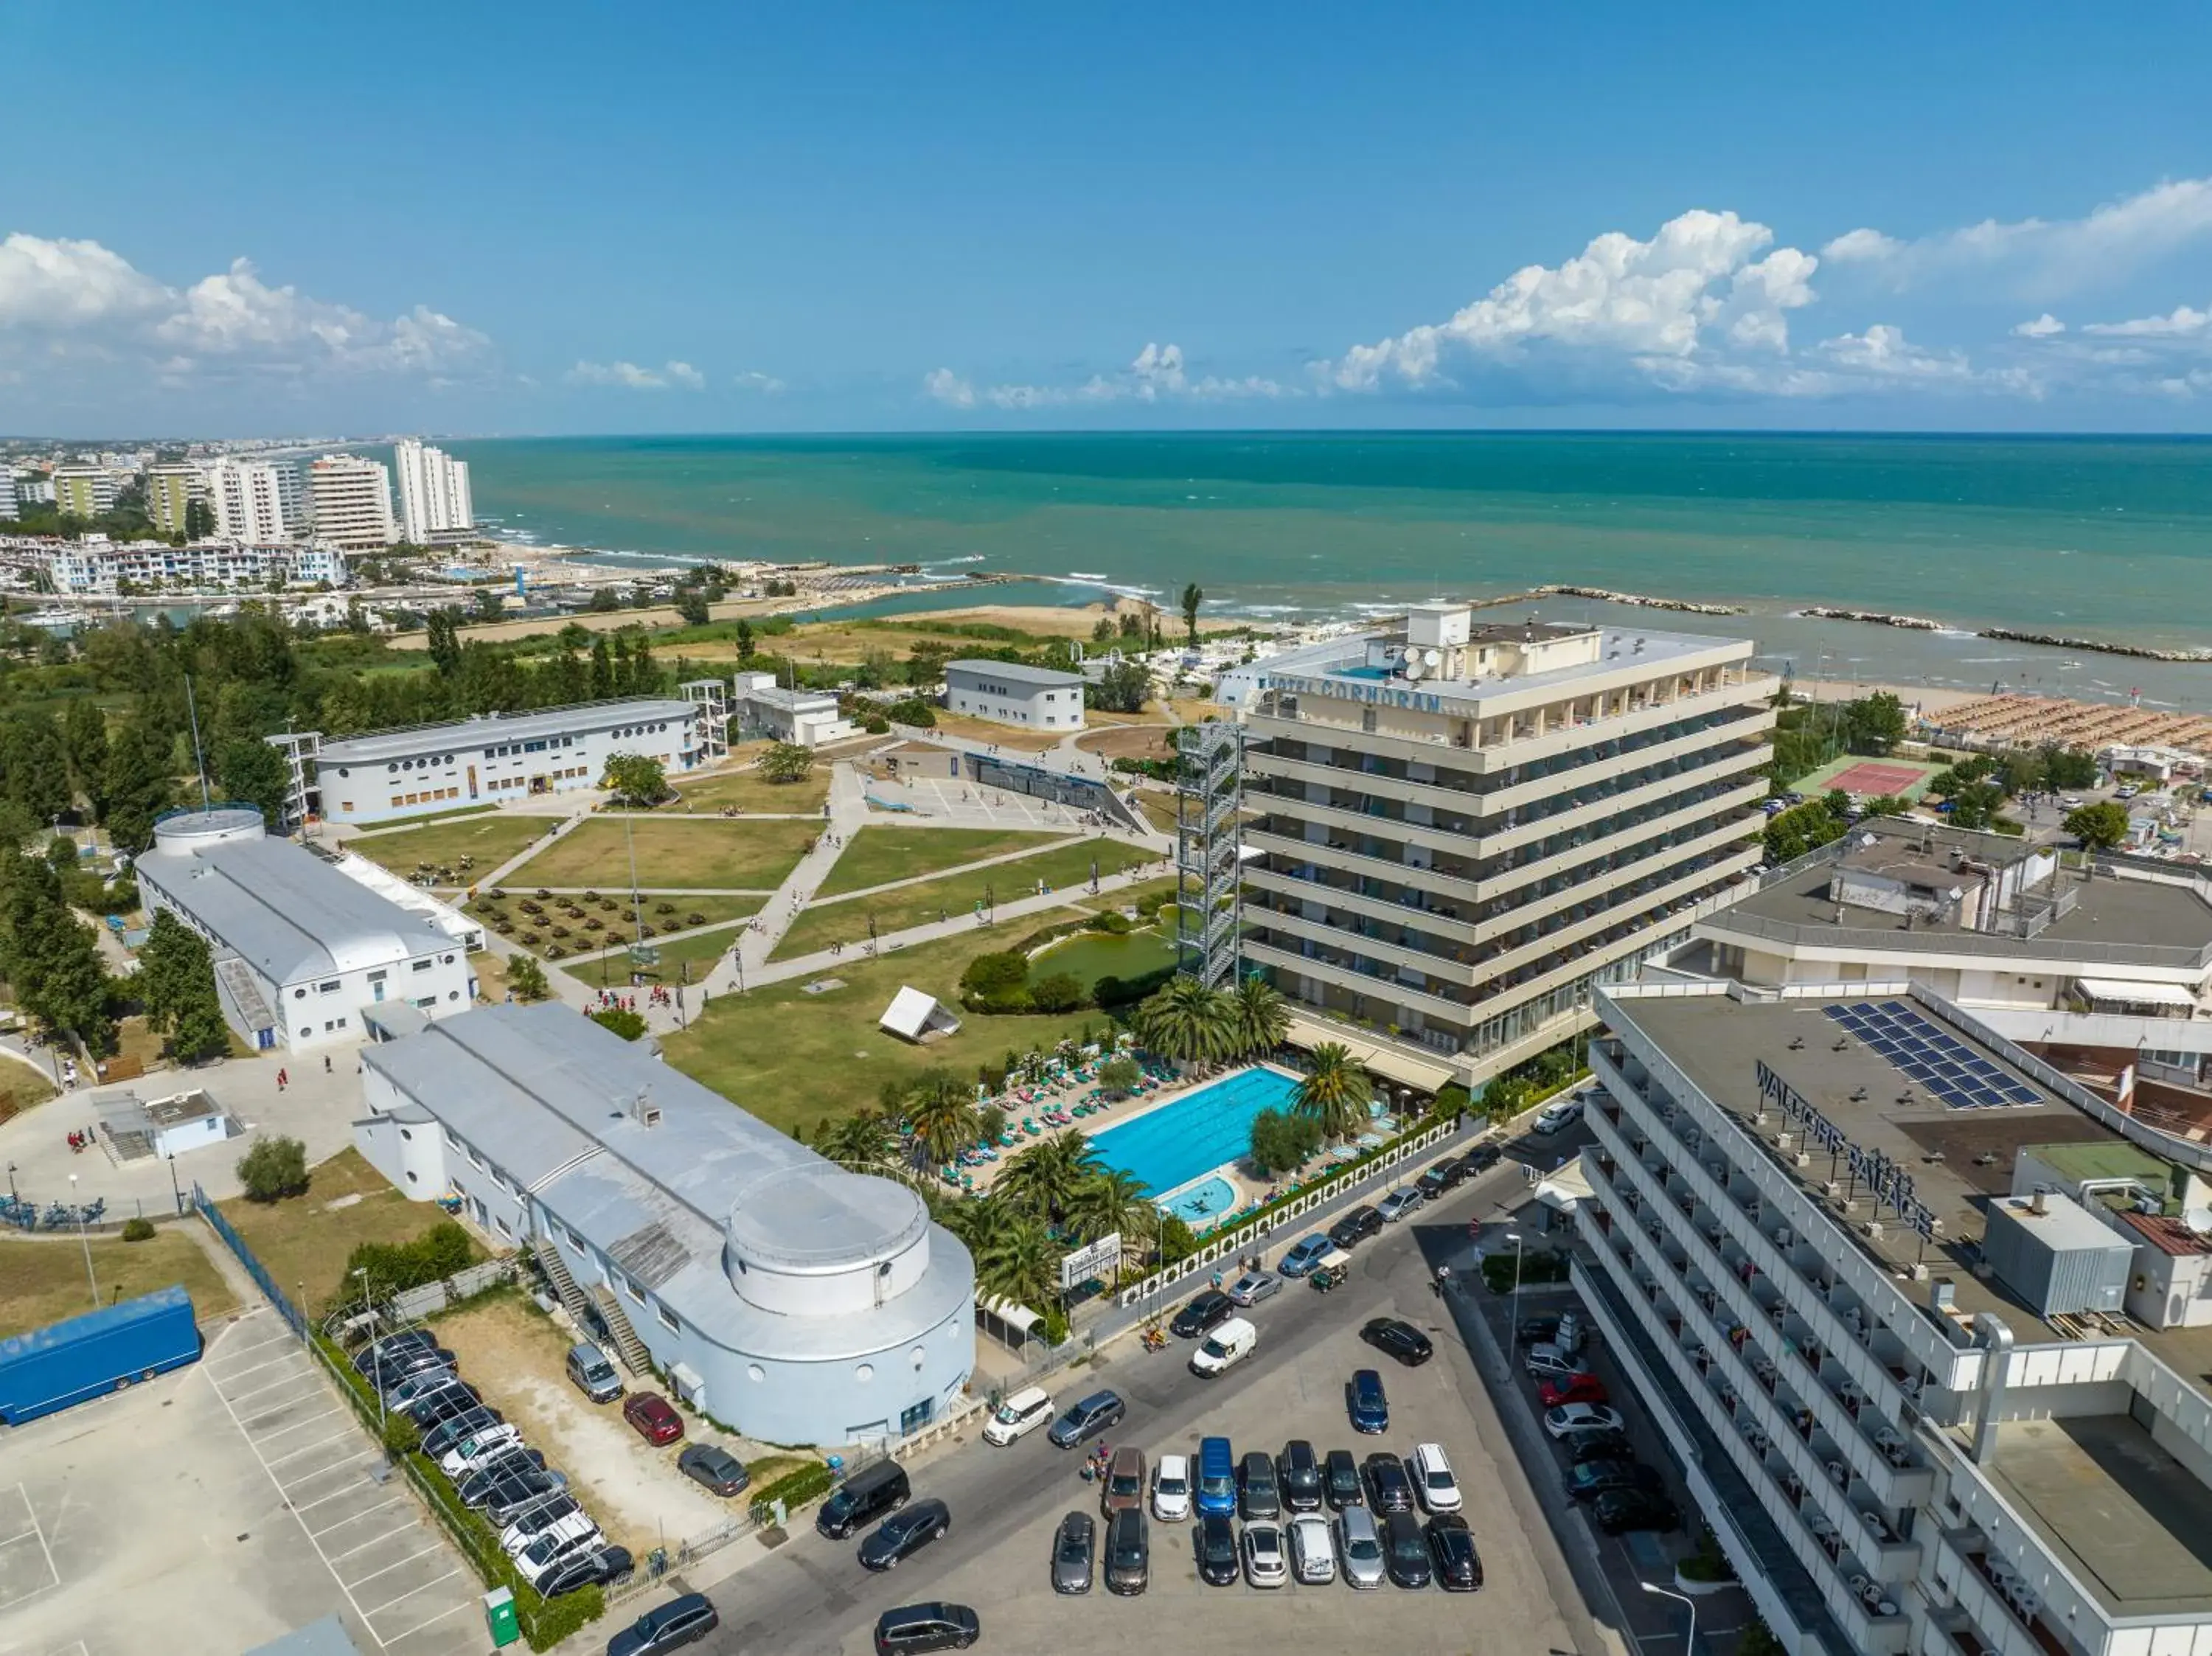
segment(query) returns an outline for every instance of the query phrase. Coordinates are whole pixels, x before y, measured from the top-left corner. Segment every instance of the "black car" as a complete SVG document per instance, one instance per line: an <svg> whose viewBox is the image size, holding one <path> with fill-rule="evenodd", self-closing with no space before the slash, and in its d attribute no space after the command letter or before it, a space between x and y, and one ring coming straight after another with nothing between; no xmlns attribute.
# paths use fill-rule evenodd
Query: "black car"
<svg viewBox="0 0 2212 1656"><path fill-rule="evenodd" d="M1197 1338L1210 1331L1237 1312L1235 1304L1224 1291L1208 1289L1198 1295L1178 1311L1170 1325L1170 1332L1180 1338Z"/></svg>
<svg viewBox="0 0 2212 1656"><path fill-rule="evenodd" d="M607 1646L607 1656L652 1656L697 1641L719 1626L719 1616L712 1602L701 1593L687 1593L647 1613L614 1635Z"/></svg>
<svg viewBox="0 0 2212 1656"><path fill-rule="evenodd" d="M862 1543L857 1552L860 1563L869 1570L878 1571L894 1568L898 1562L950 1532L949 1507L939 1499L918 1500L884 1520Z"/></svg>
<svg viewBox="0 0 2212 1656"><path fill-rule="evenodd" d="M1437 1582L1447 1591L1477 1592L1483 1585L1482 1565L1467 1522L1456 1514L1441 1513L1431 1517L1425 1526Z"/></svg>
<svg viewBox="0 0 2212 1656"><path fill-rule="evenodd" d="M1644 1531L1670 1532L1680 1527L1680 1513L1669 1497L1653 1495L1638 1488L1611 1489L1597 1496L1591 1505L1591 1520L1602 1532L1610 1535Z"/></svg>
<svg viewBox="0 0 2212 1656"><path fill-rule="evenodd" d="M366 1375L381 1360L411 1350L435 1349L437 1343L434 1335L425 1329L410 1329L381 1338L365 1345L353 1356L351 1362L357 1373Z"/></svg>
<svg viewBox="0 0 2212 1656"><path fill-rule="evenodd" d="M742 1463L726 1451L710 1444L692 1444L678 1454L678 1471L717 1495L730 1497L743 1492L750 1485L750 1477Z"/></svg>
<svg viewBox="0 0 2212 1656"><path fill-rule="evenodd" d="M1498 1164L1503 1158L1503 1149L1494 1143L1484 1143L1473 1147L1461 1160L1462 1178L1471 1178Z"/></svg>
<svg viewBox="0 0 2212 1656"><path fill-rule="evenodd" d="M1240 1516L1246 1520L1279 1519L1281 1512L1279 1489L1273 1460L1265 1452L1253 1451L1242 1457L1237 1470Z"/></svg>
<svg viewBox="0 0 2212 1656"><path fill-rule="evenodd" d="M1427 1336L1413 1325L1400 1319L1379 1318L1370 1320L1361 1330L1361 1337L1365 1342L1410 1368L1428 1362L1433 1354L1433 1346Z"/></svg>
<svg viewBox="0 0 2212 1656"><path fill-rule="evenodd" d="M1541 1313L1523 1318L1518 1325L1518 1343L1523 1348L1553 1342L1562 1321L1559 1313Z"/></svg>
<svg viewBox="0 0 2212 1656"><path fill-rule="evenodd" d="M1463 1159L1453 1157L1434 1165L1424 1172L1414 1183L1424 1198L1432 1200L1460 1184L1467 1175Z"/></svg>
<svg viewBox="0 0 2212 1656"><path fill-rule="evenodd" d="M1351 1451L1334 1448L1326 1454L1323 1470L1324 1500L1332 1511L1341 1511L1348 1506L1364 1506L1364 1493L1354 1457Z"/></svg>
<svg viewBox="0 0 2212 1656"><path fill-rule="evenodd" d="M543 1598L550 1598L593 1585L610 1586L628 1582L634 1571L634 1560L627 1550L618 1546L610 1545L597 1548L563 1561L538 1584L537 1590Z"/></svg>
<svg viewBox="0 0 2212 1656"><path fill-rule="evenodd" d="M440 1459L465 1440L498 1423L498 1416L489 1408L477 1407L451 1417L423 1434L421 1443L422 1453L432 1460Z"/></svg>
<svg viewBox="0 0 2212 1656"><path fill-rule="evenodd" d="M379 1392L386 1391L401 1379L432 1369L457 1368L457 1357L451 1350L434 1345L410 1347L374 1356L361 1372Z"/></svg>
<svg viewBox="0 0 2212 1656"><path fill-rule="evenodd" d="M1636 1489L1662 1499L1666 1496L1663 1481L1651 1467L1632 1460L1588 1461L1572 1466L1566 1477L1565 1491L1571 1500L1585 1502L1613 1489Z"/></svg>
<svg viewBox="0 0 2212 1656"><path fill-rule="evenodd" d="M1389 1513L1411 1511L1415 1502L1412 1483L1401 1458L1389 1452L1375 1452L1367 1457L1363 1468L1368 1498L1367 1503L1378 1517Z"/></svg>
<svg viewBox="0 0 2212 1656"><path fill-rule="evenodd" d="M1061 1449L1070 1449L1119 1423L1126 1415L1126 1404L1116 1392L1109 1390L1089 1395L1072 1406L1047 1430L1048 1441Z"/></svg>
<svg viewBox="0 0 2212 1656"><path fill-rule="evenodd" d="M1347 1213L1328 1229L1328 1234L1332 1244L1339 1249L1348 1252L1363 1240L1378 1234L1382 1228L1383 1222L1379 1210L1372 1205L1362 1205Z"/></svg>
<svg viewBox="0 0 2212 1656"><path fill-rule="evenodd" d="M1427 1588L1434 1576L1429 1544L1418 1519L1409 1511L1393 1511L1382 1521L1381 1528L1386 1571L1393 1583L1402 1589Z"/></svg>
<svg viewBox="0 0 2212 1656"><path fill-rule="evenodd" d="M1571 1465L1589 1461L1636 1459L1636 1450L1632 1441L1624 1432L1613 1429L1571 1433L1564 1441Z"/></svg>
<svg viewBox="0 0 2212 1656"><path fill-rule="evenodd" d="M1292 1513L1318 1510L1322 1503L1322 1482L1320 1462L1310 1443L1301 1439L1287 1442L1276 1465L1283 1503Z"/></svg>
<svg viewBox="0 0 2212 1656"><path fill-rule="evenodd" d="M525 1453L502 1458L462 1477L455 1489L465 1507L494 1507L502 1503L502 1496L523 1498L566 1486L564 1477L543 1469L541 1455L535 1465Z"/></svg>
<svg viewBox="0 0 2212 1656"><path fill-rule="evenodd" d="M1143 1593L1149 1581L1149 1542L1146 1518L1140 1508L1130 1507L1117 1512L1109 1522L1105 1548L1105 1579L1109 1592L1125 1596Z"/></svg>
<svg viewBox="0 0 2212 1656"><path fill-rule="evenodd" d="M1087 1593L1092 1586L1096 1525L1090 1514L1079 1511L1066 1513L1057 1529L1052 1554L1051 1579L1054 1593L1066 1595Z"/></svg>
<svg viewBox="0 0 2212 1656"><path fill-rule="evenodd" d="M1206 1583L1218 1586L1233 1586L1240 1580L1240 1562L1233 1525L1228 1517L1218 1514L1201 1515L1194 1531L1194 1549L1200 1575Z"/></svg>
<svg viewBox="0 0 2212 1656"><path fill-rule="evenodd" d="M967 1605L939 1602L907 1606L886 1611L880 1616L875 1629L874 1647L878 1656L905 1656L908 1653L969 1648L980 1635L980 1620L975 1611Z"/></svg>
<svg viewBox="0 0 2212 1656"><path fill-rule="evenodd" d="M482 1398L473 1387L461 1383L437 1391L412 1405L405 1411L419 1429L427 1430L465 1412L483 1406ZM498 1410L489 1410L495 1420L501 1417Z"/></svg>

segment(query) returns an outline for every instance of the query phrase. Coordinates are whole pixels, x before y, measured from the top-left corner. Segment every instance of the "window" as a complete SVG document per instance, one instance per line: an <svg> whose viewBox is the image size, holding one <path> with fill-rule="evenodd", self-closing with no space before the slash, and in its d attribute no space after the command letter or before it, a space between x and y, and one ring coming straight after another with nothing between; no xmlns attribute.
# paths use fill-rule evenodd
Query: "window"
<svg viewBox="0 0 2212 1656"><path fill-rule="evenodd" d="M318 993L325 994L337 992L341 986L340 980L334 980L321 982L317 985Z"/></svg>
<svg viewBox="0 0 2212 1656"><path fill-rule="evenodd" d="M307 991L303 987L295 989L295 999L305 999Z"/></svg>
<svg viewBox="0 0 2212 1656"><path fill-rule="evenodd" d="M487 1170L487 1163L483 1156L471 1148L467 1150L468 1158L471 1164L479 1170Z"/></svg>
<svg viewBox="0 0 2212 1656"><path fill-rule="evenodd" d="M388 974L384 969L371 971L368 975L367 981L372 985L386 981Z"/></svg>
<svg viewBox="0 0 2212 1656"><path fill-rule="evenodd" d="M511 1227L504 1218L499 1217L495 1217L495 1223L498 1230L504 1235L512 1236L513 1233Z"/></svg>
<svg viewBox="0 0 2212 1656"><path fill-rule="evenodd" d="M300 1039L307 1039L311 1037L313 1033L312 1026L301 1026L298 1033Z"/></svg>
<svg viewBox="0 0 2212 1656"><path fill-rule="evenodd" d="M354 803L350 801L343 801L340 807L342 812L351 814L356 809Z"/></svg>
<svg viewBox="0 0 2212 1656"><path fill-rule="evenodd" d="M450 953L441 957L442 964L451 965L453 961L453 957Z"/></svg>
<svg viewBox="0 0 2212 1656"><path fill-rule="evenodd" d="M434 963L432 957L425 957L410 962L410 969L415 972L422 972L431 968Z"/></svg>
<svg viewBox="0 0 2212 1656"><path fill-rule="evenodd" d="M672 1332L681 1333L684 1326L678 1319L664 1306L656 1306L656 1314L660 1323Z"/></svg>
<svg viewBox="0 0 2212 1656"><path fill-rule="evenodd" d="M397 763L387 763L387 773L396 773L399 767Z"/></svg>
<svg viewBox="0 0 2212 1656"><path fill-rule="evenodd" d="M611 1273L620 1283L624 1292L632 1299L641 1305L645 1303L644 1295L635 1282L619 1271L615 1271Z"/></svg>

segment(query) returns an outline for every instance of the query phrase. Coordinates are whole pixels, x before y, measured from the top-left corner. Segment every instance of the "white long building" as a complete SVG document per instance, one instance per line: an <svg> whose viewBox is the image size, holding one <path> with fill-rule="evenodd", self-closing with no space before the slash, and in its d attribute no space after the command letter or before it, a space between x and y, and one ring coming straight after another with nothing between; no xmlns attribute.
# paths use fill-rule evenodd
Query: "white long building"
<svg viewBox="0 0 2212 1656"><path fill-rule="evenodd" d="M421 546L468 535L474 528L468 464L411 438L395 444L394 457L401 538Z"/></svg>
<svg viewBox="0 0 2212 1656"><path fill-rule="evenodd" d="M193 589L265 589L274 579L288 585L343 587L349 579L344 552L333 546L237 542L220 537L176 546L162 542L113 542L94 535L76 542L31 543L57 594L112 597L127 584L143 591L167 586Z"/></svg>
<svg viewBox="0 0 2212 1656"><path fill-rule="evenodd" d="M308 470L309 505L316 537L349 549L377 549L391 545L398 537L393 514L390 471L381 463L356 455L326 455L313 462Z"/></svg>

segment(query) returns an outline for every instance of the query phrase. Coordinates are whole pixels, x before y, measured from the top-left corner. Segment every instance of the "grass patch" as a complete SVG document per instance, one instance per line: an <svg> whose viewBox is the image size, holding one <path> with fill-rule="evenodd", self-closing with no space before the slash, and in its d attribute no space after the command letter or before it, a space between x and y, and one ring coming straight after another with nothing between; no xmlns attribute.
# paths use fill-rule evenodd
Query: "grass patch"
<svg viewBox="0 0 2212 1656"><path fill-rule="evenodd" d="M765 903L762 897L720 895L641 896L635 909L620 892L601 893L601 903L612 902L612 909L581 902L580 895L538 900L529 896L532 887L504 887L509 895L502 902L480 897L465 907L517 947L582 972L574 957L636 942L640 918L654 933L688 929L692 914L705 916L701 925L717 925L750 917ZM545 913L534 916L525 913L519 906L524 901L538 901ZM583 919L560 912L564 902L585 910ZM503 913L509 924L501 931L492 922L492 913ZM525 931L538 934L535 945L522 941ZM584 924L585 918L601 921L596 931ZM551 927L565 927L568 937L554 937ZM664 914L659 911L663 903L672 905L674 913Z"/></svg>
<svg viewBox="0 0 2212 1656"><path fill-rule="evenodd" d="M956 868L978 860L1065 840L1066 834L1008 829L964 829L869 825L860 829L847 844L817 894L825 897Z"/></svg>
<svg viewBox="0 0 2212 1656"><path fill-rule="evenodd" d="M877 958L840 961L834 974L846 986L818 995L807 995L798 980L742 994L717 995L686 1031L662 1038L667 1061L783 1131L802 1123L811 1135L825 1121L875 1104L883 1083L939 1065L971 1077L981 1065L1002 1061L1009 1048L1047 1047L1090 1025L1095 1037L1112 1027L1100 1012L997 1016L963 1015L963 1028L947 1039L917 1047L881 1032L876 1021L902 984L911 984L954 1006L960 974L977 955L1007 947L1038 923L1032 916Z"/></svg>
<svg viewBox="0 0 2212 1656"><path fill-rule="evenodd" d="M771 890L781 883L820 829L818 824L802 822L738 822L696 818L687 819L586 820L526 863L504 883L511 889L567 886L626 890L629 884L629 846L625 830L634 834L638 884L641 887Z"/></svg>
<svg viewBox="0 0 2212 1656"><path fill-rule="evenodd" d="M1150 792L1144 792L1138 796L1139 807L1143 815L1156 830L1172 836L1179 831L1177 813L1172 800Z"/></svg>
<svg viewBox="0 0 2212 1656"><path fill-rule="evenodd" d="M164 1224L149 1241L132 1243L110 1239L92 1240L90 1247L101 1305L133 1298L173 1284L181 1284L191 1296L197 1315L203 1320L233 1310L237 1301L222 1275L182 1227L194 1220ZM0 1240L0 1338L21 1333L93 1309L82 1246L74 1235L47 1241L11 1237Z"/></svg>
<svg viewBox="0 0 2212 1656"><path fill-rule="evenodd" d="M781 939L771 957L793 957L842 942L848 944L866 941L872 916L879 936L971 911L979 901L1008 902L1036 894L1039 880L1049 889L1087 886L1094 856L1102 878L1158 859L1154 853L1115 840L1079 840L1012 862L869 896L808 907Z"/></svg>
<svg viewBox="0 0 2212 1656"><path fill-rule="evenodd" d="M42 1074L27 1065L9 1059L0 1060L0 1120L3 1120L57 1096L57 1089Z"/></svg>
<svg viewBox="0 0 2212 1656"><path fill-rule="evenodd" d="M592 986L618 986L628 983L633 972L646 980L670 984L696 981L704 975L704 969L727 950L740 936L739 923L732 920L686 937L652 940L652 946L659 950L659 966L649 970L632 967L625 952L599 959L567 959L559 963L580 980ZM688 976L684 968L687 963L690 968Z"/></svg>
<svg viewBox="0 0 2212 1656"><path fill-rule="evenodd" d="M448 870L452 885L466 886L477 883L556 826L556 819L478 814L454 821L359 838L348 842L347 847L404 878L411 878L422 866ZM460 858L473 858L471 868L462 869Z"/></svg>
<svg viewBox="0 0 2212 1656"><path fill-rule="evenodd" d="M934 729L939 735L953 735L994 744L1008 750L1041 752L1055 745L1069 733L1066 731L1036 730L1003 725L981 718L951 713L941 707L934 709Z"/></svg>
<svg viewBox="0 0 2212 1656"><path fill-rule="evenodd" d="M684 801L696 811L716 810L732 805L750 812L819 814L827 800L830 785L830 766L820 762L806 777L787 785L768 782L750 767L767 743L747 743L732 749L729 765L713 774L693 779L678 779L675 785ZM659 808L665 812L681 813L683 804Z"/></svg>
<svg viewBox="0 0 2212 1656"><path fill-rule="evenodd" d="M1159 880L1142 882L1095 899L1085 898L1077 906L1088 913L1119 912L1135 906L1146 897L1157 897L1170 904L1166 924L1172 932L1172 900L1176 897L1177 881L1171 876Z"/></svg>
<svg viewBox="0 0 2212 1656"><path fill-rule="evenodd" d="M218 1204L220 1210L287 1295L303 1295L302 1307L318 1313L334 1295L346 1259L360 1242L409 1243L448 1216L431 1201L410 1201L350 1148L312 1169L310 1188L305 1194L264 1205L240 1198Z"/></svg>

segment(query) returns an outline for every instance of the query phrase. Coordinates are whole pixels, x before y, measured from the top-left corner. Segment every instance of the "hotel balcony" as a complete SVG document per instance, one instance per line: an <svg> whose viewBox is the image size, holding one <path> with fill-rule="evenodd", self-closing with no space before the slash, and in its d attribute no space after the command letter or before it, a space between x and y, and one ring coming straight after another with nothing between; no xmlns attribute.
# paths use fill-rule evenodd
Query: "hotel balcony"
<svg viewBox="0 0 2212 1656"><path fill-rule="evenodd" d="M1412 1009L1428 1017L1440 1018L1463 1032L1476 1018L1474 1005L1429 992L1376 970L1363 969L1351 956L1331 957L1306 955L1249 937L1242 946L1248 959L1295 974L1299 974L1342 990L1358 1004L1372 1003L1379 1012ZM1360 1005L1336 1009L1360 1012ZM1399 1023L1404 1020L1389 1016L1384 1021Z"/></svg>
<svg viewBox="0 0 2212 1656"><path fill-rule="evenodd" d="M2039 1597L1991 1550L1980 1531L1968 1527L1940 1531L1932 1561L1932 1580L1925 1585L1949 1594L1949 1602L1933 1611L1930 1617L1951 1638L1954 1650L1982 1656L2084 1656L2081 1647L2051 1621Z"/></svg>

